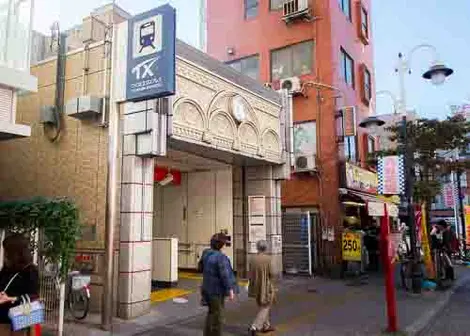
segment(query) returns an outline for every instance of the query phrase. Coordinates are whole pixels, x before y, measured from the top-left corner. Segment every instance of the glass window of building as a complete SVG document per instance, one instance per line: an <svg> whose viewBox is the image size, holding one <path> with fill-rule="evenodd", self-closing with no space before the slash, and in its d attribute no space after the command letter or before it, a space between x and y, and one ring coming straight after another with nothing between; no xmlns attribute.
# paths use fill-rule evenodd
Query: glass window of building
<svg viewBox="0 0 470 336"><path fill-rule="evenodd" d="M258 15L259 1L257 0L244 0L245 8L245 18L248 19L256 17Z"/></svg>
<svg viewBox="0 0 470 336"><path fill-rule="evenodd" d="M362 6L361 7L361 32L363 37L368 38L369 38L369 30L368 17L368 13L366 9Z"/></svg>
<svg viewBox="0 0 470 336"><path fill-rule="evenodd" d="M354 88L354 62L350 55L342 48L341 49L341 69L342 75L344 79L347 84Z"/></svg>
<svg viewBox="0 0 470 336"><path fill-rule="evenodd" d="M367 141L368 146L367 150L368 148L368 153L370 154L375 152L376 150L375 145L375 141L374 137L370 136L368 136Z"/></svg>
<svg viewBox="0 0 470 336"><path fill-rule="evenodd" d="M372 83L371 74L369 70L364 66L363 81L364 79L363 88L364 98L368 103L371 99L372 93Z"/></svg>
<svg viewBox="0 0 470 336"><path fill-rule="evenodd" d="M257 80L259 79L259 56L257 55L253 55L255 56L252 56L237 60L226 63L236 70L240 72L245 75Z"/></svg>
<svg viewBox="0 0 470 336"><path fill-rule="evenodd" d="M351 0L337 0L339 1L339 5L342 11L350 21L352 21L351 6Z"/></svg>
<svg viewBox="0 0 470 336"><path fill-rule="evenodd" d="M280 80L286 78L310 74L312 70L313 62L313 55L314 41L307 41L276 50L271 52L271 75L272 81Z"/></svg>
<svg viewBox="0 0 470 336"><path fill-rule="evenodd" d="M344 143L345 157L347 161L353 162L357 162L357 145L356 136L349 136L344 138Z"/></svg>
<svg viewBox="0 0 470 336"><path fill-rule="evenodd" d="M283 3L284 5L285 0L270 0L270 10L279 10L283 8Z"/></svg>

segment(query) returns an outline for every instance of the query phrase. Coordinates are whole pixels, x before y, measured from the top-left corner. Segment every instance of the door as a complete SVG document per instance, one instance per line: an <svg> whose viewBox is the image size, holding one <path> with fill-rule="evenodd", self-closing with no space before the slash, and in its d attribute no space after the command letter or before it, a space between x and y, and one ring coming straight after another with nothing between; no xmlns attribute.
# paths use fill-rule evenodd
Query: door
<svg viewBox="0 0 470 336"><path fill-rule="evenodd" d="M188 257L188 268L196 268L198 257L204 248L209 247L210 238L216 232L215 217L215 208L216 204L215 195L215 182L216 176L211 170L206 172L200 172L188 173L187 218L188 222L187 227L187 236L192 246L192 250Z"/></svg>
<svg viewBox="0 0 470 336"><path fill-rule="evenodd" d="M309 212L284 212L282 217L283 259L283 264L284 272L291 274L301 274L312 275L313 266L312 261L313 257L312 240L312 224L311 217Z"/></svg>
<svg viewBox="0 0 470 336"><path fill-rule="evenodd" d="M185 244L188 240L186 226L187 226L186 219L186 178L184 173L180 185L169 185L161 187L162 209L160 230L158 232L159 237L178 237L178 263L180 268L188 268L188 253L189 247Z"/></svg>

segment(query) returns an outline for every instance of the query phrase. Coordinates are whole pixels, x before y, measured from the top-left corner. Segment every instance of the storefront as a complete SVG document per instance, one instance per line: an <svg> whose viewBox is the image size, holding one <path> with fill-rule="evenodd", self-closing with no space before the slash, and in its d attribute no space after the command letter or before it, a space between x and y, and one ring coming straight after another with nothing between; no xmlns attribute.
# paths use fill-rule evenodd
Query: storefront
<svg viewBox="0 0 470 336"><path fill-rule="evenodd" d="M121 194L118 284L118 315L126 319L143 314L150 308L150 282L162 283L162 269L168 269L167 282L176 282L178 269L195 269L203 250L208 247L211 235L222 231L231 238L224 252L229 256L236 271L242 274L246 272L249 255L256 252L255 244L260 238L268 241L274 270L282 270L282 255L280 182L289 176L290 164L286 164L288 133L289 110L283 107L287 98L242 75L205 54L181 42L176 41L175 92L171 97L156 99L145 99L135 102L128 99L129 91L147 84L136 81L129 89L129 76L147 77L169 64L158 64L160 60L151 58L142 68L128 60L143 50L151 56L153 49L142 46L133 51L127 46L140 43L132 40L132 29L146 20L153 22L155 16L150 13L118 26L116 37L116 48L113 72L113 90L112 105L122 117L122 177L120 183ZM129 61L134 68L129 70ZM164 39L158 43L169 43Z"/></svg>
<svg viewBox="0 0 470 336"><path fill-rule="evenodd" d="M374 271L379 269L380 261L380 218L385 215L385 206L388 215L391 219L390 224L390 231L393 237L391 239L394 250L398 239L397 231L399 226L398 213L398 206L389 199L377 194L378 185L377 174L347 162L342 166L342 187L340 190L340 201L341 205L344 231L349 232L350 237L342 240L354 240L357 247L356 249L349 250L347 241L343 242L343 259L354 260L369 264L364 266L364 270L370 270ZM352 256L353 251L358 251L356 257ZM364 255L364 251L367 251L367 256Z"/></svg>

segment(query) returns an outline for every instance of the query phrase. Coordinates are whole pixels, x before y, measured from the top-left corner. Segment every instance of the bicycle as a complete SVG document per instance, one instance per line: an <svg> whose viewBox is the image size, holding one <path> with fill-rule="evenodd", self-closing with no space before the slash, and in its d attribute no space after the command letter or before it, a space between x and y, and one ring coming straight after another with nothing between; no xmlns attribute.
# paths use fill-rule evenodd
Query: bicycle
<svg viewBox="0 0 470 336"><path fill-rule="evenodd" d="M90 288L91 276L83 274L79 271L75 270L68 273L65 285L65 304L72 317L77 320L82 320L87 317L89 310L91 294L90 293ZM44 266L44 275L49 278L54 280L56 299L60 301L60 290L61 286L59 272L60 266L49 263Z"/></svg>

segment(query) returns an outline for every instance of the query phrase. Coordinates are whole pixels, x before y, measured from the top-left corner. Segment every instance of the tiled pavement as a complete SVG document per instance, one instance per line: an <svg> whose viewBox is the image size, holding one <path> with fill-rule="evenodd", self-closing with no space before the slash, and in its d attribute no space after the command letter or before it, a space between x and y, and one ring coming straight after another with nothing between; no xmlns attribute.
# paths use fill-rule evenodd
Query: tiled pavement
<svg viewBox="0 0 470 336"><path fill-rule="evenodd" d="M313 279L299 278L286 280L280 293L278 302L272 311L272 321L277 327L276 335L322 336L359 335L380 335L386 326L386 320L383 281L378 277L371 277L369 284L357 287L348 286L342 281L317 278ZM130 322L116 321L112 335L143 335L148 336L155 335L202 335L202 328L204 321L205 308L199 306L199 296L193 293L188 296L188 303L178 304L169 301L160 303L155 306L151 314ZM419 296L413 296L397 289L399 325L402 330L409 328L424 318L436 306L436 302L441 302L449 293L441 292L426 292ZM226 315L226 326L224 335L246 335L247 325L251 322L256 310L254 303L248 300L244 291L238 301L228 305ZM96 335L110 335L104 332L82 326L73 325L67 327L67 336ZM462 269L460 277L462 283L470 279L470 269Z"/></svg>

